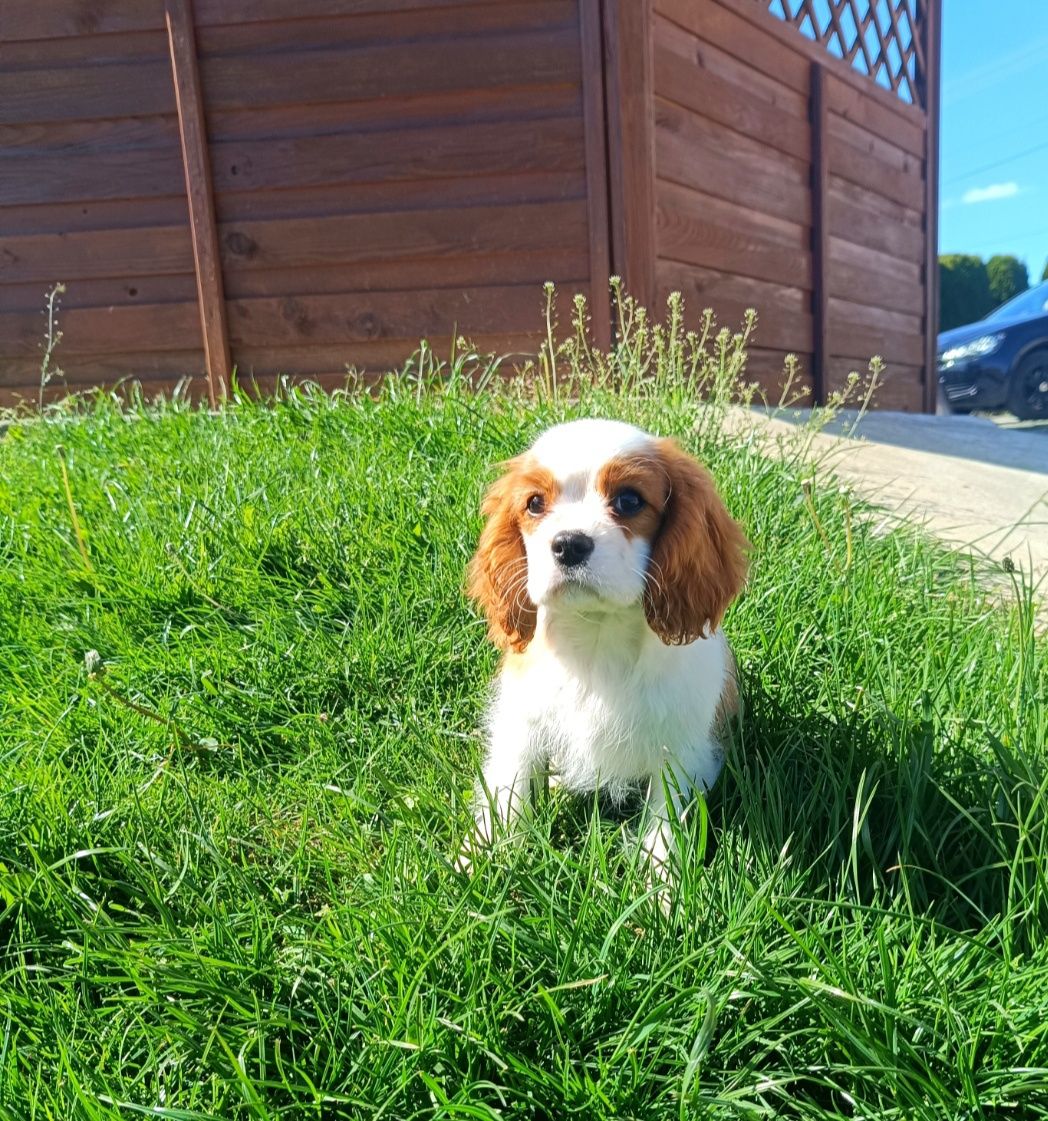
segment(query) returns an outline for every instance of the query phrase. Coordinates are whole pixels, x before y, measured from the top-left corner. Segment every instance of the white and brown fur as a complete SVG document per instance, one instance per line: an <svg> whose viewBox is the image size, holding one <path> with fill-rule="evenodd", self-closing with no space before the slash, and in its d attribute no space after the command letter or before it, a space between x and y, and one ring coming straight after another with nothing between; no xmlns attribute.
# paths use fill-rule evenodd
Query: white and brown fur
<svg viewBox="0 0 1048 1121"><path fill-rule="evenodd" d="M526 808L534 778L549 771L570 791L608 789L614 793L646 782L649 819L643 847L661 869L669 852L667 790L680 811L694 795L711 787L722 768L722 726L739 705L733 657L719 623L745 581L747 541L720 498L708 473L671 440L659 439L629 425L605 420L580 420L548 429L526 453L511 461L483 499L485 525L469 569L468 592L487 616L491 639L505 651L487 717L488 748L476 802L476 827L464 846L461 862L468 867L475 846L490 841Z"/></svg>

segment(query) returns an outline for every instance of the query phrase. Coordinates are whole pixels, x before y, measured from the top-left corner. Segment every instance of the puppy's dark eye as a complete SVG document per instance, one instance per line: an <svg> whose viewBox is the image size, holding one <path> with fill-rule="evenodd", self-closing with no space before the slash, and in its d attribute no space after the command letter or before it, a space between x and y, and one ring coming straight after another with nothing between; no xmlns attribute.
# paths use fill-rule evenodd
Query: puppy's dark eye
<svg viewBox="0 0 1048 1121"><path fill-rule="evenodd" d="M536 494L528 498L527 509L530 514L537 516L542 514L545 509L545 501L542 495Z"/></svg>
<svg viewBox="0 0 1048 1121"><path fill-rule="evenodd" d="M619 516L629 517L638 513L645 506L645 501L637 491L631 488L625 488L616 494L611 503L612 511Z"/></svg>

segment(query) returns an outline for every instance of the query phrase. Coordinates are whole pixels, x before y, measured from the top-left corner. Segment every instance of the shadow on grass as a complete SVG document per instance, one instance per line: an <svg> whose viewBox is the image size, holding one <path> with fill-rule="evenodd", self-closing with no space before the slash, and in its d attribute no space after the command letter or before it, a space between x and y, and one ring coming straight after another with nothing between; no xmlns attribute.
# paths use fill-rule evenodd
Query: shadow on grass
<svg viewBox="0 0 1048 1121"><path fill-rule="evenodd" d="M1008 915L1013 934L1035 930L1048 918L1048 891L1043 870L1048 864L1048 773L1027 751L1013 750L985 731L980 745L957 743L933 711L908 720L886 713L841 719L822 714L790 712L764 690L747 690L747 716L735 733L724 773L707 800L709 829L703 829L700 844L704 864L711 865L724 840L732 834L767 868L785 863L802 874L812 896L849 898L862 905L903 904L912 913L958 931L977 931ZM599 796L556 799L552 838L557 846L579 845L594 811L602 822L636 832L642 822L643 790L621 801ZM696 831L686 824L684 845L696 856Z"/></svg>
<svg viewBox="0 0 1048 1121"><path fill-rule="evenodd" d="M863 903L905 896L911 910L957 930L974 930L1007 913L1022 919L1043 921L1048 914L1048 896L1042 871L1048 851L1048 819L1044 811L1048 782L1043 766L984 732L982 748L957 744L934 712L927 711L915 721L884 712L874 720L865 715L844 720L814 713L798 716L760 689L748 689L747 715L728 757L728 766L709 803L716 831L738 829L773 862L784 854L807 872L812 887L846 891Z"/></svg>

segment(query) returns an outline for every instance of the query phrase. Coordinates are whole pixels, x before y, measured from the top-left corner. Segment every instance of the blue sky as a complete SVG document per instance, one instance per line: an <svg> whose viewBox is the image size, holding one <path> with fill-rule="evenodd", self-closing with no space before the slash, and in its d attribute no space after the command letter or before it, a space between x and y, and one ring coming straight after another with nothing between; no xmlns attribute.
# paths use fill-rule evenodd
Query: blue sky
<svg viewBox="0 0 1048 1121"><path fill-rule="evenodd" d="M1044 0L943 0L939 253L969 252L987 258L995 253L1013 253L1027 264L1032 283L1039 280L1048 255L1048 4Z"/></svg>

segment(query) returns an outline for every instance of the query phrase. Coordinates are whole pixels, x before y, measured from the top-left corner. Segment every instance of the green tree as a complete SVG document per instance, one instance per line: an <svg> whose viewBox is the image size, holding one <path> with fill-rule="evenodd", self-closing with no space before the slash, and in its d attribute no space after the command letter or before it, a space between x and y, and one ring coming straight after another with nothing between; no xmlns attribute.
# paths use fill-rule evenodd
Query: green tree
<svg viewBox="0 0 1048 1121"><path fill-rule="evenodd" d="M1028 272L1025 264L1012 255L995 255L989 259L986 266L990 291L994 306L1001 304L1029 288Z"/></svg>
<svg viewBox="0 0 1048 1121"><path fill-rule="evenodd" d="M1048 280L1048 261L1047 259L1041 277L1042 281Z"/></svg>
<svg viewBox="0 0 1048 1121"><path fill-rule="evenodd" d="M982 319L995 305L990 291L989 278L985 263L977 256L961 254L951 254L939 257L940 279L940 330L946 330Z"/></svg>

